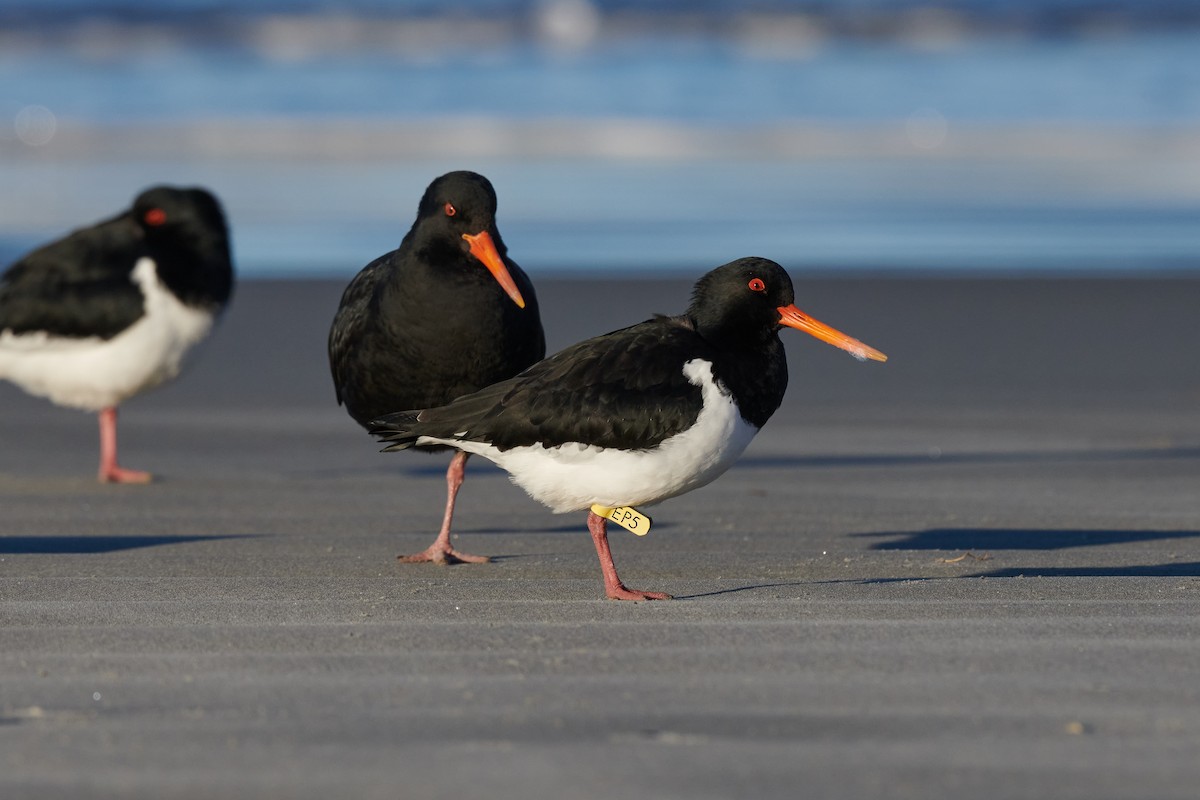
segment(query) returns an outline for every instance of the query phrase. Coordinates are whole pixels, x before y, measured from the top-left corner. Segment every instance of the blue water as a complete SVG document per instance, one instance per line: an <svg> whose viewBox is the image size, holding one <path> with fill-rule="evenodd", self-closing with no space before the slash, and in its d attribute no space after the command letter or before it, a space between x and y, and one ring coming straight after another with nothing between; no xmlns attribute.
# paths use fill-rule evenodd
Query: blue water
<svg viewBox="0 0 1200 800"><path fill-rule="evenodd" d="M11 46L0 51L0 70L6 86L0 113L12 117L22 106L37 102L65 118L93 123L266 116L410 118L449 115L519 118L558 117L573 118L618 117L751 126L803 119L869 124L904 118L918 108L933 108L955 123L1072 122L1095 124L1171 125L1200 123L1200 29L1079 39L993 39L947 44L944 49L924 50L892 42L830 42L794 58L767 58L725 39L670 40L636 37L564 54L519 41L482 49L449 45L435 52L321 51L294 58L222 43L136 40L122 43L121 53L51 47L25 52Z"/></svg>
<svg viewBox="0 0 1200 800"><path fill-rule="evenodd" d="M696 14L672 17L670 3L568 5L567 26L547 34L544 3L475 2L446 17L434 3L356 3L329 17L320 4L275 0L250 12L204 0L109 4L39 4L0 0L0 160L9 190L0 201L0 260L7 262L40 241L115 210L147 183L202 182L218 192L230 213L241 272L250 275L346 275L400 240L427 181L449 168L475 168L492 177L501 197L500 224L514 257L535 273L579 270L698 271L743 254L769 255L798 270L1144 271L1200 268L1200 26L1187 3L974 2L947 19L903 0L756 4L782 16L763 26L730 1L693 4ZM242 145L254 130L270 131L263 146ZM870 12L874 27L857 27L854 14ZM374 142L356 136L365 129L386 132ZM189 144L186 131L208 131Z"/></svg>

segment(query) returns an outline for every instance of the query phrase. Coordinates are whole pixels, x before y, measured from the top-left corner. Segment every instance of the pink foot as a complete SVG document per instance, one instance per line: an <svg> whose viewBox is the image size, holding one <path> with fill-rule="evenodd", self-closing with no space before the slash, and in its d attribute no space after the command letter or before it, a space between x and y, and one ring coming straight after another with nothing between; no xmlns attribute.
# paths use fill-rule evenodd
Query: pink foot
<svg viewBox="0 0 1200 800"><path fill-rule="evenodd" d="M415 554L397 556L400 563L433 563L443 565L466 563L490 563L490 557L468 554L457 551L450 544L451 527L457 494L464 480L466 462L469 454L460 451L455 454L447 470L447 499L442 526L436 539L426 550Z"/></svg>
<svg viewBox="0 0 1200 800"><path fill-rule="evenodd" d="M487 563L491 561L489 557L460 552L451 547L442 547L435 543L424 551L410 555L403 555L396 557L400 563L433 563L443 565L466 563Z"/></svg>
<svg viewBox="0 0 1200 800"><path fill-rule="evenodd" d="M606 592L608 599L619 600L639 601L658 600L668 600L673 599L671 595L659 592L648 592L636 590L632 590L621 585L616 587L606 587Z"/></svg>
<svg viewBox="0 0 1200 800"><path fill-rule="evenodd" d="M98 476L99 483L116 483L147 484L154 479L150 472L127 469L115 466L100 469Z"/></svg>

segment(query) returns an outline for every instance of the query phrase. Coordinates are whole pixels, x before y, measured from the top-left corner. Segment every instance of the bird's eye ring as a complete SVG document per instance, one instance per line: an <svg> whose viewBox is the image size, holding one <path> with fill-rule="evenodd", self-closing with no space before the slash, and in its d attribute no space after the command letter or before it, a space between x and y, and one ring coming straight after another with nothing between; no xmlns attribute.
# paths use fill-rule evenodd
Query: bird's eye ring
<svg viewBox="0 0 1200 800"><path fill-rule="evenodd" d="M164 224L168 218L166 214L162 209L154 208L146 212L143 218L145 223L152 226L158 226Z"/></svg>
<svg viewBox="0 0 1200 800"><path fill-rule="evenodd" d="M766 291L766 286L763 280L757 277L751 279L748 284L748 288L752 291L761 293Z"/></svg>
<svg viewBox="0 0 1200 800"><path fill-rule="evenodd" d="M447 202L444 207L444 211L447 216L452 217L456 215L457 211L455 207L451 203Z"/></svg>

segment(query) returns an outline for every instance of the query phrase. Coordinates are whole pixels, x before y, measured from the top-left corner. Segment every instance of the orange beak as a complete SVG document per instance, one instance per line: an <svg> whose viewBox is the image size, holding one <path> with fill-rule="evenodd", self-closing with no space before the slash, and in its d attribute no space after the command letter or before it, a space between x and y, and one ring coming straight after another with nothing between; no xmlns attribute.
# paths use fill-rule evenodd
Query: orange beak
<svg viewBox="0 0 1200 800"><path fill-rule="evenodd" d="M841 332L814 319L801 311L794 304L777 308L781 316L780 324L803 331L823 341L848 352L861 361L869 359L882 362L888 360L886 355Z"/></svg>
<svg viewBox="0 0 1200 800"><path fill-rule="evenodd" d="M499 254L489 234L486 230L474 235L463 234L462 238L470 244L470 253L485 266L516 305L521 308L525 308L525 302Z"/></svg>

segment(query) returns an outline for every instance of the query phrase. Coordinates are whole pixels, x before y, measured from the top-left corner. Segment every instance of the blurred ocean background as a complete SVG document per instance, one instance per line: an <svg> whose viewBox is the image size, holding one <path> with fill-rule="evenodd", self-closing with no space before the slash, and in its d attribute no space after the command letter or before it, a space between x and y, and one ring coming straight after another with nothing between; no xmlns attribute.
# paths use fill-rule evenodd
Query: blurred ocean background
<svg viewBox="0 0 1200 800"><path fill-rule="evenodd" d="M743 254L774 257L794 273L919 271L982 274L1143 274L1200 270L1200 4L1192 0L791 0L524 0L320 2L316 0L0 0L0 263L6 264L39 243L113 213L152 182L204 184L221 196L230 217L241 276L345 277L400 242L427 182L448 169L472 168L491 177L500 197L499 223L512 256L533 274L696 274Z"/></svg>

